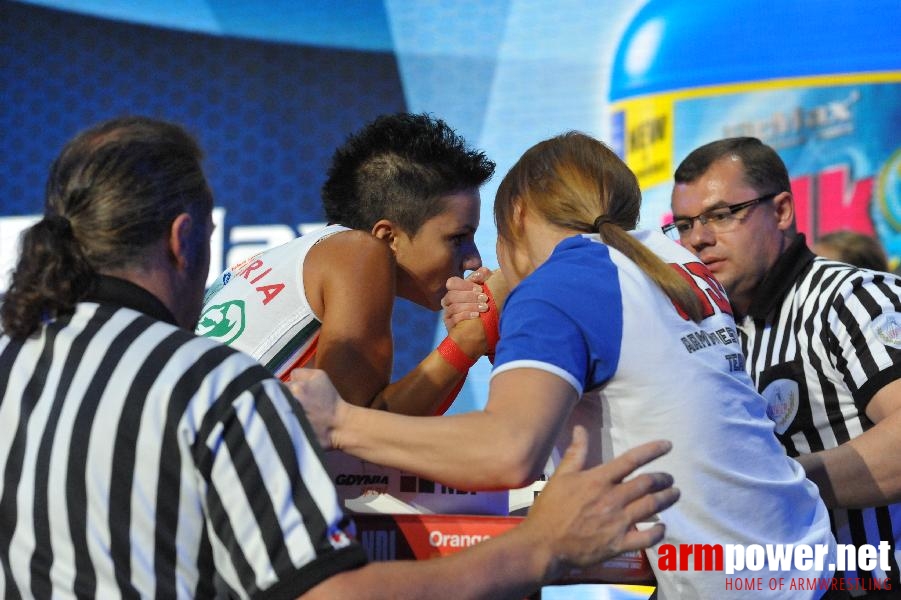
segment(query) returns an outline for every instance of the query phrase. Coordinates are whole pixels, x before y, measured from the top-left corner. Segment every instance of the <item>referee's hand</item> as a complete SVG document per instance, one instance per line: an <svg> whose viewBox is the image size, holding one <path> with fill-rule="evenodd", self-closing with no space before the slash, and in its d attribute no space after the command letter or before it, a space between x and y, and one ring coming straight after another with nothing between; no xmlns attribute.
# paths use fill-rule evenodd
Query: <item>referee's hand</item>
<svg viewBox="0 0 901 600"><path fill-rule="evenodd" d="M606 463L587 469L583 469L587 451L587 432L579 425L573 430L573 442L542 492L538 495L522 527L538 529L537 538L543 540L552 554L552 579L565 575L569 569L590 566L627 551L643 549L658 543L664 535L664 524L658 523L640 531L634 525L648 520L677 501L680 491L673 487L673 479L669 474L654 472L633 476L635 470L669 452L671 444L665 441L649 442L628 451Z"/></svg>
<svg viewBox="0 0 901 600"><path fill-rule="evenodd" d="M286 384L291 392L300 403L315 434L320 445L325 449L333 449L332 434L336 420L341 411L346 409L348 405L341 397L325 371L317 369L303 368L293 369L290 375L290 379Z"/></svg>

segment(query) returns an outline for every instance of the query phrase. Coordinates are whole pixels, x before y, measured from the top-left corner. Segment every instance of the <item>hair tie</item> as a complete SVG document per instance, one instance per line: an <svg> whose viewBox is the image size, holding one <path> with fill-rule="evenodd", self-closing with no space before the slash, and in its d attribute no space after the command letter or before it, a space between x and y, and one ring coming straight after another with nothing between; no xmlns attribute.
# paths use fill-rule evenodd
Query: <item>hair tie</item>
<svg viewBox="0 0 901 600"><path fill-rule="evenodd" d="M64 215L55 214L44 217L45 222L55 231L62 233L72 233L72 225L70 220Z"/></svg>
<svg viewBox="0 0 901 600"><path fill-rule="evenodd" d="M613 219L607 215L601 215L594 221L593 226L593 231L597 232L599 233L602 226L609 223L615 223Z"/></svg>

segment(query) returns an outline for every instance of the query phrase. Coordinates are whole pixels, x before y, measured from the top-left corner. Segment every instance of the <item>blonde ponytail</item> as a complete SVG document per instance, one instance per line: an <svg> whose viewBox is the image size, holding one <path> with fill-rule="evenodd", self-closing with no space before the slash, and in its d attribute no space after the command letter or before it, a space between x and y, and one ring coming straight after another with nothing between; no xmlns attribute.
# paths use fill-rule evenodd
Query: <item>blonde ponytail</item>
<svg viewBox="0 0 901 600"><path fill-rule="evenodd" d="M630 259L651 278L682 312L698 323L703 317L703 305L688 282L674 269L627 232L636 228L641 204L641 194L636 177L615 153L598 140L578 132L569 132L537 144L528 150L510 170L499 185L494 208L498 234L504 239L515 242L517 234L513 227L513 208L518 202L528 207L556 226L575 231L600 233L604 242Z"/></svg>
<svg viewBox="0 0 901 600"><path fill-rule="evenodd" d="M620 252L635 264L669 297L671 301L694 321L699 323L703 318L704 307L692 288L676 270L662 260L643 244L625 230L612 222L608 221L601 224L600 231L604 243Z"/></svg>

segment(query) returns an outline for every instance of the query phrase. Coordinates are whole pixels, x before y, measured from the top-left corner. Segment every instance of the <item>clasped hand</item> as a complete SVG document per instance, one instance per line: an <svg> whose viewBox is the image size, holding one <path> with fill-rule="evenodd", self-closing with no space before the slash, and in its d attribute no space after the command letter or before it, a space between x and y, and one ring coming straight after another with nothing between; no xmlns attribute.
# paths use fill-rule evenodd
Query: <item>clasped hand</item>
<svg viewBox="0 0 901 600"><path fill-rule="evenodd" d="M348 403L342 399L326 372L318 369L298 368L291 372L290 379L286 384L294 396L301 404L321 446L326 449L334 448L332 435L341 415L348 409Z"/></svg>

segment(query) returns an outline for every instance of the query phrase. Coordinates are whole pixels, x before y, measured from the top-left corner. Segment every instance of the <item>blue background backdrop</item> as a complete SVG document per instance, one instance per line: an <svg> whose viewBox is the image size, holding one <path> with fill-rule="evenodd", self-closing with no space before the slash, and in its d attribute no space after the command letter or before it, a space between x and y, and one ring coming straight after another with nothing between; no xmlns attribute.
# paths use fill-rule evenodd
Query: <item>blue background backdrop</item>
<svg viewBox="0 0 901 600"><path fill-rule="evenodd" d="M407 110L437 114L498 163L498 174L483 191L483 225L477 238L487 265L496 266L491 200L498 179L529 144L567 129L580 129L604 137L607 81L617 36L640 2L625 0L603 3L557 2L551 12L545 2L413 2L409 1L301 2L150 1L137 3L64 0L41 2L0 2L0 131L0 270L9 270L15 257L17 232L41 209L41 197L48 166L63 143L84 126L121 114L142 113L182 122L198 137L207 154L206 165L218 206L212 273L266 245L281 242L323 220L318 195L328 158L344 137L380 113ZM395 317L397 337L395 376L407 372L440 337L435 315L399 299ZM458 404L465 409L479 403L488 370L481 362L474 370Z"/></svg>

